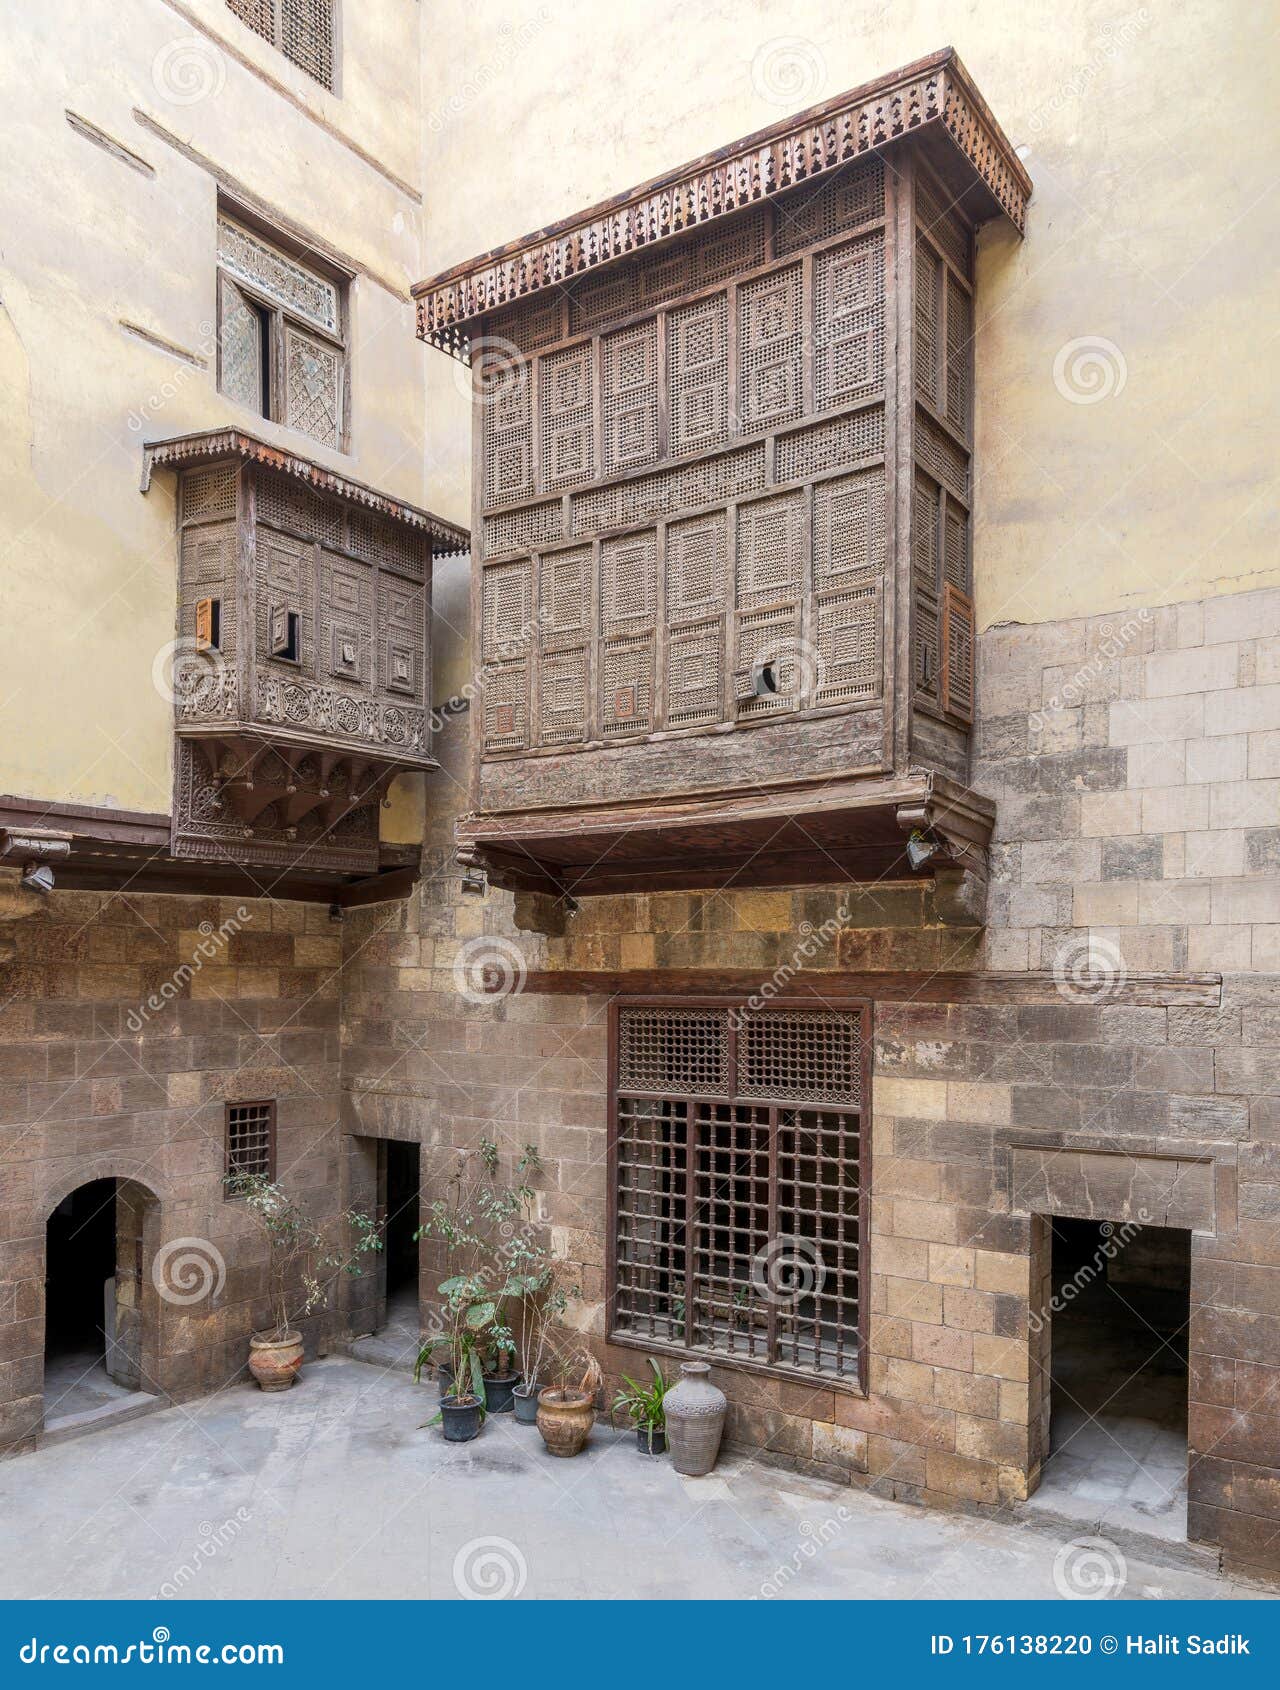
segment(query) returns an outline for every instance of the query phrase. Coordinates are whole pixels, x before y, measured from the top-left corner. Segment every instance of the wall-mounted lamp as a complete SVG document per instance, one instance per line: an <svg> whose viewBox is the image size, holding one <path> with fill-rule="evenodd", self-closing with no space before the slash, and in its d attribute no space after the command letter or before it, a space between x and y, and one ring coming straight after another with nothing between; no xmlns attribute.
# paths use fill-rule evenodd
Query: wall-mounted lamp
<svg viewBox="0 0 1280 1690"><path fill-rule="evenodd" d="M486 893L487 883L484 871L477 866L467 866L464 870L461 882L461 890L464 896L482 896Z"/></svg>
<svg viewBox="0 0 1280 1690"><path fill-rule="evenodd" d="M27 862L23 869L20 882L22 887L44 894L50 893L55 883L54 871L50 865L33 860Z"/></svg>
<svg viewBox="0 0 1280 1690"><path fill-rule="evenodd" d="M918 870L927 864L940 850L940 842L930 837L919 829L913 829L907 840L906 854L909 865L913 870Z"/></svg>

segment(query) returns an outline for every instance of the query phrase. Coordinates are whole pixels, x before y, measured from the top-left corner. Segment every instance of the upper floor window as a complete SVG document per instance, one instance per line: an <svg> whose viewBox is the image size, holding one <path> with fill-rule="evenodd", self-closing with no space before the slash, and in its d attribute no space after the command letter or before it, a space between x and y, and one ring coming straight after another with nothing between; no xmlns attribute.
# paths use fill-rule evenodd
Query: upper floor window
<svg viewBox="0 0 1280 1690"><path fill-rule="evenodd" d="M328 447L343 447L347 356L346 285L303 262L226 215L218 218L218 385L227 397Z"/></svg>
<svg viewBox="0 0 1280 1690"><path fill-rule="evenodd" d="M228 8L251 29L278 48L289 60L332 92L335 85L334 68L335 0L227 0Z"/></svg>

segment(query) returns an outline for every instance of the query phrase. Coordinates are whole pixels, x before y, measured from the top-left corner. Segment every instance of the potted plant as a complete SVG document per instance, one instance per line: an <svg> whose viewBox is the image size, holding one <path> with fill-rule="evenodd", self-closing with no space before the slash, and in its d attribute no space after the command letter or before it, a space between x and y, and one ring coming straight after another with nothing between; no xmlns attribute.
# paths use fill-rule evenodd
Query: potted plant
<svg viewBox="0 0 1280 1690"><path fill-rule="evenodd" d="M651 1455L662 1455L666 1448L664 1397L669 1387L657 1362L648 1358L654 1377L652 1384L639 1383L626 1375L622 1375L622 1387L617 1391L611 1409L611 1421L621 1411L625 1411L635 1428L638 1449Z"/></svg>
<svg viewBox="0 0 1280 1690"><path fill-rule="evenodd" d="M444 1316L444 1335L425 1344L418 1358L415 1378L441 1349L442 1423L450 1441L477 1435L486 1413L510 1412L520 1375L515 1365L516 1343L506 1311L525 1294L529 1277L523 1257L503 1238L518 1231L516 1224L536 1195L528 1176L542 1166L535 1146L526 1146L515 1164L513 1182L502 1184L497 1142L483 1138L475 1149L460 1151L443 1196L433 1203L416 1236L439 1242L452 1273L438 1285Z"/></svg>
<svg viewBox="0 0 1280 1690"><path fill-rule="evenodd" d="M356 1276L363 1272L358 1259L365 1253L383 1248L376 1221L361 1209L348 1209L337 1220L334 1239L327 1239L304 1206L288 1195L280 1184L262 1175L227 1175L228 1186L264 1234L268 1248L268 1277L272 1325L251 1335L248 1366L263 1391L286 1390L296 1381L302 1362L305 1343L296 1325L326 1300L331 1286L341 1273Z"/></svg>
<svg viewBox="0 0 1280 1690"><path fill-rule="evenodd" d="M441 1424L445 1441L469 1441L479 1435L486 1413L486 1395L480 1351L484 1331L491 1317L493 1306L488 1300L474 1301L477 1285L461 1275L439 1287L446 1300L446 1331L428 1338L419 1353L414 1370L415 1382L420 1381L422 1370L439 1350L445 1349L447 1358L441 1368L442 1376L447 1368L447 1389L442 1378L440 1408L428 1425Z"/></svg>
<svg viewBox="0 0 1280 1690"><path fill-rule="evenodd" d="M519 1296L519 1363L523 1382L514 1389L513 1398L516 1419L523 1424L536 1424L542 1373L551 1363L554 1323L567 1309L570 1297L581 1297L580 1288L563 1283L568 1264L557 1261L544 1252L540 1265L530 1262L527 1266L524 1288Z"/></svg>
<svg viewBox="0 0 1280 1690"><path fill-rule="evenodd" d="M576 1351L560 1359L556 1372L556 1382L539 1393L536 1423L550 1454L560 1457L576 1456L585 1445L595 1418L596 1397L603 1377L598 1362L583 1351ZM578 1378L579 1366L584 1369Z"/></svg>

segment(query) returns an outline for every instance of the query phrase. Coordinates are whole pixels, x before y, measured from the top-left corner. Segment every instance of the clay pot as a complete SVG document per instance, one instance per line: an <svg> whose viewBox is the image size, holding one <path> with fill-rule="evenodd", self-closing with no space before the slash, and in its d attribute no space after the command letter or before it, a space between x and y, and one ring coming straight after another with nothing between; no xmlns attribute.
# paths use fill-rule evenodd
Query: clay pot
<svg viewBox="0 0 1280 1690"><path fill-rule="evenodd" d="M519 1423L529 1425L537 1424L538 1400L539 1393L536 1387L520 1386L513 1390L513 1407L515 1419Z"/></svg>
<svg viewBox="0 0 1280 1690"><path fill-rule="evenodd" d="M300 1333L290 1332L283 1339L272 1335L255 1334L251 1338L248 1364L251 1373L264 1391L281 1391L290 1388L295 1381L303 1361L304 1343Z"/></svg>
<svg viewBox="0 0 1280 1690"><path fill-rule="evenodd" d="M562 1457L576 1456L584 1446L594 1421L595 1407L593 1398L584 1392L545 1389L539 1393L536 1423L550 1454Z"/></svg>
<svg viewBox="0 0 1280 1690"><path fill-rule="evenodd" d="M722 1435L727 1405L726 1397L709 1379L709 1364L697 1361L681 1363L681 1379L665 1394L664 1403L667 1437L675 1470L687 1476L702 1476L710 1472L715 1464Z"/></svg>
<svg viewBox="0 0 1280 1690"><path fill-rule="evenodd" d="M441 1416L443 1436L446 1441L469 1441L478 1436L482 1426L483 1410L479 1398L471 1397L461 1402L451 1395L446 1395L441 1400Z"/></svg>

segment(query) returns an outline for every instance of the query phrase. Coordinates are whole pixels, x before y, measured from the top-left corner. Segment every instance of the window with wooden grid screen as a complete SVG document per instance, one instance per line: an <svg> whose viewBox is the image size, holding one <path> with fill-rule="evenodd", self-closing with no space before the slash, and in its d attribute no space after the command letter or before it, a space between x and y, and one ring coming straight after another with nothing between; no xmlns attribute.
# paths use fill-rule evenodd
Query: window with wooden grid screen
<svg viewBox="0 0 1280 1690"><path fill-rule="evenodd" d="M226 1173L229 1181L246 1177L274 1178L275 1163L276 1107L274 1101L250 1101L225 1104Z"/></svg>
<svg viewBox="0 0 1280 1690"><path fill-rule="evenodd" d="M611 1025L611 1142L614 1212L610 1259L611 1333L620 1340L856 1383L861 1375L860 1282L868 1119L864 1067L869 1013L866 1006L788 1005L748 1012L726 1001L620 1004Z"/></svg>
<svg viewBox="0 0 1280 1690"><path fill-rule="evenodd" d="M332 92L335 86L335 0L227 0L228 8L248 27L275 46L294 64Z"/></svg>
<svg viewBox="0 0 1280 1690"><path fill-rule="evenodd" d="M218 280L218 386L227 397L328 447L342 447L347 367L345 285L230 216L219 215L217 232Z"/></svg>

